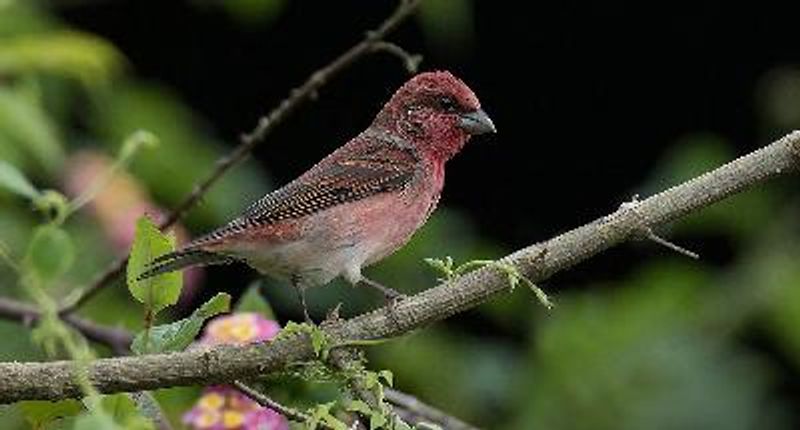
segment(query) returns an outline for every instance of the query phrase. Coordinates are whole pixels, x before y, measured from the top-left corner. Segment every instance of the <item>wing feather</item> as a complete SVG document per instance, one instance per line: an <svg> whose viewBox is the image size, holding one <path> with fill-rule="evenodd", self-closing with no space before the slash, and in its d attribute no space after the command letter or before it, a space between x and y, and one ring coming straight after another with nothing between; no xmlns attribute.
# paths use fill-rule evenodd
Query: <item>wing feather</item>
<svg viewBox="0 0 800 430"><path fill-rule="evenodd" d="M249 228L273 224L288 220L297 219L343 204L360 200L377 194L401 190L407 186L417 172L418 159L414 150L410 147L392 142L372 139L354 141L338 150L297 179L283 187L268 194L248 207L243 214L226 225L194 241L187 247L194 247L213 242Z"/></svg>

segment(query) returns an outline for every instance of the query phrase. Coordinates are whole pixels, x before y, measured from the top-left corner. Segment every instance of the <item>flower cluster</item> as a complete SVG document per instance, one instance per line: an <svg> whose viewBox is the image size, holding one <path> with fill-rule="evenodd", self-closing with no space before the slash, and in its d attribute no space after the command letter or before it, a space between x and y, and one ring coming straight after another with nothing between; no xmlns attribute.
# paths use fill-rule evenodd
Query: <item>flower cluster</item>
<svg viewBox="0 0 800 430"><path fill-rule="evenodd" d="M231 344L242 345L250 343L260 342L272 339L280 331L280 327L277 322L267 319L256 313L249 313L243 312L217 318L210 322L205 329L204 333L200 340L201 344L211 345L224 344Z"/></svg>
<svg viewBox="0 0 800 430"><path fill-rule="evenodd" d="M206 388L198 401L183 417L183 421L190 429L197 430L289 430L288 422L285 417L274 411L260 405L232 387L221 385ZM208 324L199 343L205 345L228 344L245 344L268 340L274 337L280 329L278 324L255 313L238 313L217 318Z"/></svg>
<svg viewBox="0 0 800 430"><path fill-rule="evenodd" d="M183 416L183 422L192 429L203 430L288 430L288 423L285 417L270 409L261 406L236 389L226 386L216 386L205 389L202 396L191 410Z"/></svg>

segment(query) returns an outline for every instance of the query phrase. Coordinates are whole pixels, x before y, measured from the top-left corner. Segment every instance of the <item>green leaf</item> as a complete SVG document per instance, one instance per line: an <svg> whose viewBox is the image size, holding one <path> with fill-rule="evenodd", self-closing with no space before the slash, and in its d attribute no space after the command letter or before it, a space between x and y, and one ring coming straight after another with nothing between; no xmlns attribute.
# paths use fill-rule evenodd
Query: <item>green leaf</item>
<svg viewBox="0 0 800 430"><path fill-rule="evenodd" d="M260 292L260 282L257 281L250 285L243 295L239 299L235 307L235 312L250 312L257 313L266 318L272 320L276 320L275 314L269 304Z"/></svg>
<svg viewBox="0 0 800 430"><path fill-rule="evenodd" d="M0 187L4 188L11 192L28 198L32 200L39 196L39 192L16 167L0 159Z"/></svg>
<svg viewBox="0 0 800 430"><path fill-rule="evenodd" d="M171 252L175 249L175 241L174 236L161 233L154 223L146 217L141 217L137 222L135 236L130 258L127 268L127 280L128 288L134 298L145 305L146 309L155 314L166 307L177 302L180 295L182 283L182 273L179 271L167 273L140 280L136 278L146 271L148 263L158 256Z"/></svg>
<svg viewBox="0 0 800 430"><path fill-rule="evenodd" d="M124 140L123 144L118 156L118 159L123 162L131 158L142 148L153 148L159 145L160 142L158 137L154 134L146 130L138 130L134 132Z"/></svg>
<svg viewBox="0 0 800 430"><path fill-rule="evenodd" d="M153 424L142 415L130 395L126 393L103 396L101 403L103 412L115 423L121 426L126 430L148 430L153 428Z"/></svg>
<svg viewBox="0 0 800 430"><path fill-rule="evenodd" d="M393 387L393 375L392 371L388 370L381 370L378 374L379 377L384 380L389 387Z"/></svg>
<svg viewBox="0 0 800 430"><path fill-rule="evenodd" d="M158 353L180 351L186 348L195 338L201 329L205 320L215 315L229 311L231 299L230 295L223 293L219 293L192 313L190 317L168 324L152 327L149 332L143 331L136 336L130 348L137 354Z"/></svg>
<svg viewBox="0 0 800 430"><path fill-rule="evenodd" d="M392 430L414 430L410 425L403 421L398 419L396 419L393 426Z"/></svg>
<svg viewBox="0 0 800 430"><path fill-rule="evenodd" d="M123 393L103 397L100 402L100 407L78 416L74 423L73 430L153 430L153 424L139 413L135 404L128 394Z"/></svg>
<svg viewBox="0 0 800 430"><path fill-rule="evenodd" d="M380 381L377 373L372 371L365 371L363 375L363 381L366 388L371 389L380 386Z"/></svg>
<svg viewBox="0 0 800 430"><path fill-rule="evenodd" d="M47 284L61 276L72 266L74 259L74 250L72 240L64 230L52 224L37 227L30 241L24 263L25 270L35 277L37 281L43 284Z"/></svg>
<svg viewBox="0 0 800 430"><path fill-rule="evenodd" d="M277 338L287 338L303 334L308 335L315 353L319 357L325 359L329 348L329 341L324 331L318 326L306 323L299 324L289 321L280 331Z"/></svg>
<svg viewBox="0 0 800 430"><path fill-rule="evenodd" d="M41 429L50 422L61 418L77 415L83 410L83 406L78 400L70 399L56 402L46 401L24 401L17 403L25 418L30 424L33 429Z"/></svg>
<svg viewBox="0 0 800 430"><path fill-rule="evenodd" d="M371 415L372 411L368 404L361 400L351 400L347 405L345 409L351 412L356 412L362 414L366 416Z"/></svg>
<svg viewBox="0 0 800 430"><path fill-rule="evenodd" d="M374 412L369 415L370 419L370 430L375 430L383 427L387 423L387 419L382 413Z"/></svg>
<svg viewBox="0 0 800 430"><path fill-rule="evenodd" d="M19 74L35 72L43 72L77 79L88 88L96 88L108 83L124 66L125 60L121 53L110 43L103 39L87 33L71 31L60 31L29 34L7 38L0 45L0 74Z"/></svg>
<svg viewBox="0 0 800 430"><path fill-rule="evenodd" d="M111 417L101 411L97 412L92 412L80 415L76 419L74 423L73 430L128 430L121 427L115 423Z"/></svg>
<svg viewBox="0 0 800 430"><path fill-rule="evenodd" d="M38 163L39 167L50 173L55 172L61 165L64 155L55 125L49 116L38 102L23 94L0 86L0 142L3 146L16 147Z"/></svg>
<svg viewBox="0 0 800 430"><path fill-rule="evenodd" d="M311 340L312 346L316 355L324 359L326 355L325 352L328 343L326 337L325 333L320 329L316 327L308 332Z"/></svg>
<svg viewBox="0 0 800 430"><path fill-rule="evenodd" d="M452 279L455 275L453 268L453 260L451 256L447 256L443 259L433 258L424 258L423 261L436 270L446 276L439 280L443 282Z"/></svg>
<svg viewBox="0 0 800 430"><path fill-rule="evenodd" d="M335 404L335 402L330 402L328 403L320 404L311 410L309 420L305 423L308 429L313 430L319 428L321 423L325 423L329 428L333 428L335 430L347 430L348 427L341 421L331 414L331 410Z"/></svg>

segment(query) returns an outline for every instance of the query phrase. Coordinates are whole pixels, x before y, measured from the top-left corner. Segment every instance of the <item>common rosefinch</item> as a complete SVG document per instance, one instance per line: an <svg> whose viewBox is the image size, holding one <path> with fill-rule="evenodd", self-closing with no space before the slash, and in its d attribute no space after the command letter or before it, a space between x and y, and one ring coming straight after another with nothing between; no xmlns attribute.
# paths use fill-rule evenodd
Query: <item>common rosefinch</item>
<svg viewBox="0 0 800 430"><path fill-rule="evenodd" d="M365 284L378 289L391 298L399 295L395 291L364 277L361 270L389 255L405 244L436 207L444 184L444 164L460 151L472 135L495 132L493 122L480 107L478 99L470 88L448 71L420 73L403 85L384 106L367 129L328 156L292 182L268 194L253 204L238 218L187 245L178 251L156 258L142 278L199 264L218 264L242 260L260 272L290 282L296 289L308 320L304 291L307 287L323 285L341 275L352 284Z"/></svg>

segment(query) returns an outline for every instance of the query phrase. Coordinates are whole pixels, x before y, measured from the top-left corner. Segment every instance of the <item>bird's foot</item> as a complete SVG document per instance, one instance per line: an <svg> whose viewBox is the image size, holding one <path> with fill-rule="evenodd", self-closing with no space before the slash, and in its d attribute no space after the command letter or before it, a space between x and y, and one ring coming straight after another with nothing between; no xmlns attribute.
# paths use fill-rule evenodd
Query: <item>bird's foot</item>
<svg viewBox="0 0 800 430"><path fill-rule="evenodd" d="M299 277L293 277L292 282L298 297L298 299L302 307L305 323L312 325L316 325L309 315L308 308L306 301L305 294L305 287L301 286L299 281Z"/></svg>
<svg viewBox="0 0 800 430"><path fill-rule="evenodd" d="M311 325L316 325L316 324L310 316L306 307L304 305L303 310L304 318L304 322Z"/></svg>

